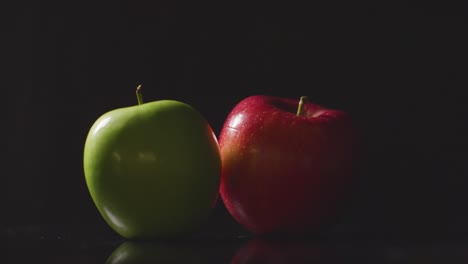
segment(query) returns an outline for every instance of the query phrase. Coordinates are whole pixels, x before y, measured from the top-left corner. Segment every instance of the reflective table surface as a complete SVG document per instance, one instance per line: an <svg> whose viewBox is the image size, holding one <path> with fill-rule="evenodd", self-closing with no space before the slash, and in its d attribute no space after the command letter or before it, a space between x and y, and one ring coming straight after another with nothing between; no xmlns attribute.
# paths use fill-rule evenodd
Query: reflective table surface
<svg viewBox="0 0 468 264"><path fill-rule="evenodd" d="M8 228L1 234L7 238L7 251L8 263L445 263L468 263L468 241L464 239L444 239L440 240L423 239L395 240L360 238L351 235L330 237L275 238L258 237L244 232L232 233L204 233L181 239L145 241L130 241L122 238L108 229L97 230L73 230L66 227L52 228L25 226L23 227Z"/></svg>

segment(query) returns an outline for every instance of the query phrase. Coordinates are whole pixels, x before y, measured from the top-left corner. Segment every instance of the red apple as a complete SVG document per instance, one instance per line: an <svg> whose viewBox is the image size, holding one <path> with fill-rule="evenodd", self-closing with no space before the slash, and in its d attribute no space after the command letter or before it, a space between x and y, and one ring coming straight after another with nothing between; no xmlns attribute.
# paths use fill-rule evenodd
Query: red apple
<svg viewBox="0 0 468 264"><path fill-rule="evenodd" d="M219 143L222 161L222 174L220 188L220 195L227 209L234 219L248 230L257 234L301 234L320 231L336 220L351 192L352 181L358 172L359 156L359 135L357 126L349 114L341 110L331 109L307 101L305 96L301 100L261 95L246 97L234 107L228 116L220 132Z"/></svg>

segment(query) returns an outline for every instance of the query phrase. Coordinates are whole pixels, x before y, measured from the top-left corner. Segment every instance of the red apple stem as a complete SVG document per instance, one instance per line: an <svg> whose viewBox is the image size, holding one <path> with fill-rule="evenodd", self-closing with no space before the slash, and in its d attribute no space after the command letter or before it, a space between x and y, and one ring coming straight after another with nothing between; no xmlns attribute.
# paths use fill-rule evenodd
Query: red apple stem
<svg viewBox="0 0 468 264"><path fill-rule="evenodd" d="M305 104L309 101L307 96L301 96L299 101L298 108L296 114L298 116L303 116L304 114L304 108Z"/></svg>
<svg viewBox="0 0 468 264"><path fill-rule="evenodd" d="M141 84L137 86L136 91L136 95L138 103L138 105L140 105L144 103L143 98L142 90L142 86Z"/></svg>

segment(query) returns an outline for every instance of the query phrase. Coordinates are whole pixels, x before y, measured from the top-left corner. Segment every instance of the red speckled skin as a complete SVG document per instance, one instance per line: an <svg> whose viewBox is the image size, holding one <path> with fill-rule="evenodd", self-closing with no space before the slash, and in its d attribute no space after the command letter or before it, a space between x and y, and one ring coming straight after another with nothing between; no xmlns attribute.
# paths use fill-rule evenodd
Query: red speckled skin
<svg viewBox="0 0 468 264"><path fill-rule="evenodd" d="M357 130L349 115L342 111L329 109L309 102L304 107L304 115L300 117L296 115L299 100L284 98L256 95L244 99L235 106L227 118L219 136L219 143L222 160L222 173L220 189L220 195L227 209L238 222L253 233L262 234L280 233L285 234L311 232L316 232L329 223L338 212L349 193L350 183L357 171L359 156L359 143Z"/></svg>

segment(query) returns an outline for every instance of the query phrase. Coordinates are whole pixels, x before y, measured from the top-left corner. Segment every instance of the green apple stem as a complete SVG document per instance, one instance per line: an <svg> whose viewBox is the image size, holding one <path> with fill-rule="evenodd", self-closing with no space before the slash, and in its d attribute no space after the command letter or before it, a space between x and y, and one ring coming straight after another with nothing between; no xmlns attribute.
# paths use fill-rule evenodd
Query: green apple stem
<svg viewBox="0 0 468 264"><path fill-rule="evenodd" d="M141 89L142 85L141 84L137 86L136 91L136 95L138 103L138 105L140 105L144 103L143 99L143 95Z"/></svg>
<svg viewBox="0 0 468 264"><path fill-rule="evenodd" d="M303 116L304 112L304 107L305 105L308 101L308 97L306 96L301 96L300 99L298 106L298 108L296 114L298 116Z"/></svg>

